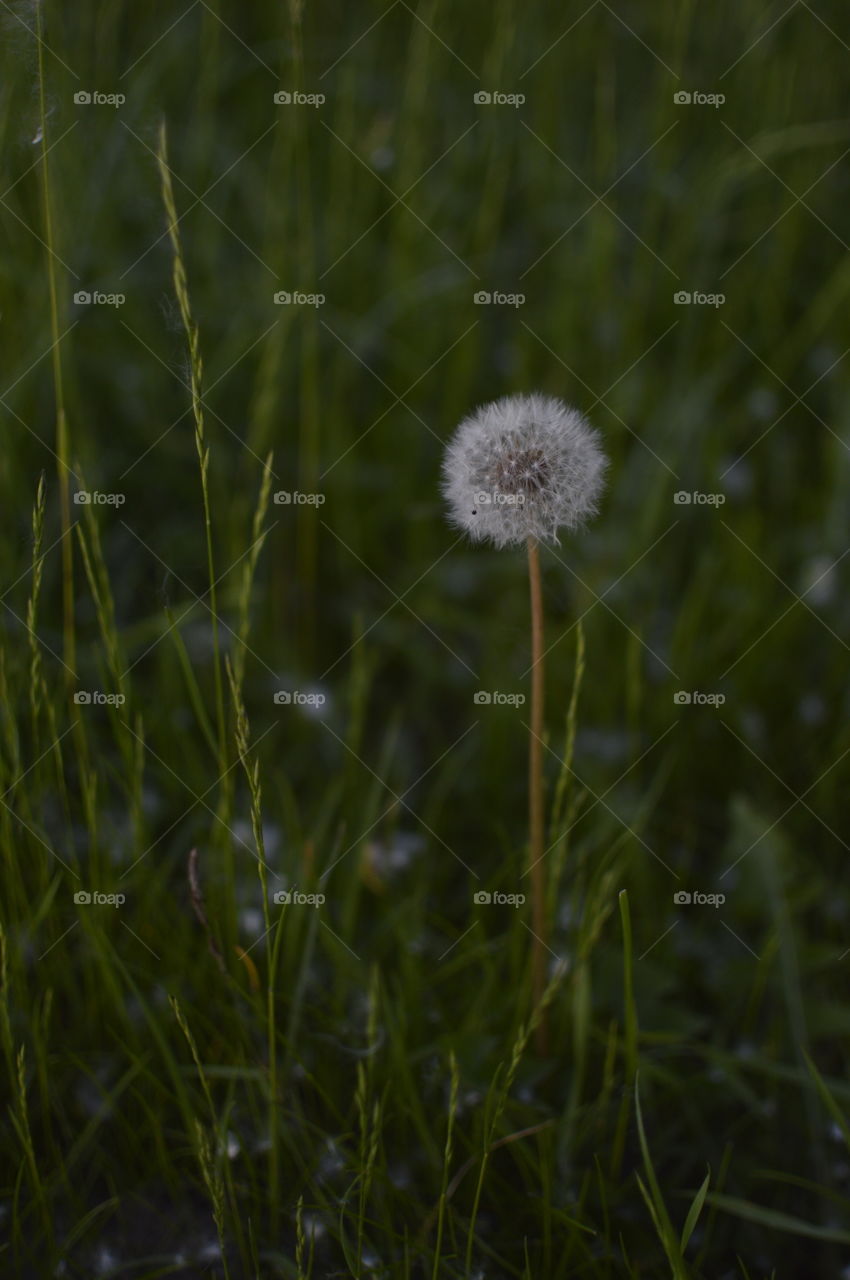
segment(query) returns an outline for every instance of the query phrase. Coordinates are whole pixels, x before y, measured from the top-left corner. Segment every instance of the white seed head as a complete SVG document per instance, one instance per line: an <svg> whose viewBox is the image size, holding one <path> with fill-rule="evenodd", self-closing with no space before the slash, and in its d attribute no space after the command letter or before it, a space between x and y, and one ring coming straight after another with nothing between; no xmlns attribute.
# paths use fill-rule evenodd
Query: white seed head
<svg viewBox="0 0 850 1280"><path fill-rule="evenodd" d="M597 509L608 461L599 444L599 434L577 410L552 397L537 393L511 395L481 406L461 422L445 450L442 489L448 504L451 523L467 532L474 542L489 539L498 547L525 543L528 538L558 542L557 529L577 530Z"/></svg>

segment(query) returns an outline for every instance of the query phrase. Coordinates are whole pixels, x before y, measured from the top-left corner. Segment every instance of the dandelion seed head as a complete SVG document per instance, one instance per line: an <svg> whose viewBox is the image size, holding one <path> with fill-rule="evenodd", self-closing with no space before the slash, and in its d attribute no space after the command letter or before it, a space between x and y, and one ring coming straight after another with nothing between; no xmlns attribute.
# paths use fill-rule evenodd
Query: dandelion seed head
<svg viewBox="0 0 850 1280"><path fill-rule="evenodd" d="M468 533L473 541L491 540L497 547L524 543L528 537L558 543L557 529L577 530L597 511L607 463L596 431L577 410L552 397L537 393L510 395L479 407L461 422L446 449L443 465L442 490L448 505L450 522Z"/></svg>

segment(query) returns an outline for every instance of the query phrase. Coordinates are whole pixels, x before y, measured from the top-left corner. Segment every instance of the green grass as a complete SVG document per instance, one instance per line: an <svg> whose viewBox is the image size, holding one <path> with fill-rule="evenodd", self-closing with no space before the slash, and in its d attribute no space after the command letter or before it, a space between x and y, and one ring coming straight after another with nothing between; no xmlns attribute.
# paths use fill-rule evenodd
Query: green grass
<svg viewBox="0 0 850 1280"><path fill-rule="evenodd" d="M0 759L2 1134L0 1274L24 1277L546 1278L840 1276L850 1254L847 829L848 424L847 14L838 3L543 6L411 3L69 7L3 6L1 273ZM528 692L529 637L524 556L466 545L446 525L437 488L443 441L473 404L535 387L577 404L603 433L612 464L602 512L588 532L543 554L547 642L547 831L552 957L546 999L551 1055L536 1054L527 909L476 903L476 891L527 892L526 708L475 704L476 689ZM324 694L320 713L273 701L279 688ZM525 295L521 307L475 305L477 290ZM720 307L674 304L677 290L725 295ZM676 890L726 895L722 906L674 904ZM674 103L676 90L725 94L723 106ZM74 304L76 290L125 295L122 306ZM326 96L321 106L274 104L279 89ZM677 689L725 695L723 706L675 703ZM526 95L522 106L475 104L479 90ZM324 305L274 305L279 290L324 295ZM74 103L78 91L126 95L122 106ZM125 895L120 906L75 903L79 890ZM273 902L284 887L325 897L319 905ZM675 503L680 490L725 495L724 505ZM77 704L77 690L123 695L123 704ZM78 490L122 495L124 503L75 504ZM323 494L323 504L274 502L279 491Z"/></svg>

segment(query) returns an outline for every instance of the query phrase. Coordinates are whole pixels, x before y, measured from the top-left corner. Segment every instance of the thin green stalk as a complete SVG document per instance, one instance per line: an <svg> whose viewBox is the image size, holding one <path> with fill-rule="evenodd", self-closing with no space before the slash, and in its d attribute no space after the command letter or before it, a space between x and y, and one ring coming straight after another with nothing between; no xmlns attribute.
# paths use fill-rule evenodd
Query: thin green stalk
<svg viewBox="0 0 850 1280"><path fill-rule="evenodd" d="M314 1232L311 1231L309 1253L305 1271L305 1255L307 1248L307 1244L303 1220L303 1195L300 1195L296 1207L296 1252L295 1259L297 1275L297 1280L309 1280L312 1275L315 1238Z"/></svg>
<svg viewBox="0 0 850 1280"><path fill-rule="evenodd" d="M262 826L261 787L258 759L249 757L249 725L233 668L228 659L227 668L236 719L236 740L238 753L246 775L250 796L252 830L257 851L258 869L262 898L265 935L269 940L266 1000L269 1073L269 1195L271 1229L273 1236L277 1229L279 1206L279 1192L278 1093L276 1006L276 974L282 917L278 918L273 935L269 900L267 864Z"/></svg>
<svg viewBox="0 0 850 1280"><path fill-rule="evenodd" d="M56 411L56 451L62 537L63 627L65 673L66 685L70 686L74 678L75 658L73 547L69 534L71 526L70 497L70 442L65 411L59 329L59 313L56 278L53 224L50 191L48 156L49 151L44 71L44 43L42 23L42 2L36 2L36 21L42 185L44 212L44 241L47 252L47 270L52 342L51 353Z"/></svg>
<svg viewBox="0 0 850 1280"><path fill-rule="evenodd" d="M570 788L577 724L578 699L582 684L585 668L585 642L583 625L580 618L576 624L576 654L573 685L568 709L565 736L565 744L561 768L555 790L549 835L550 843L556 839L561 821L565 800ZM574 802L570 806L565 824L568 829L572 823ZM550 889L555 887L558 877L553 877Z"/></svg>
<svg viewBox="0 0 850 1280"><path fill-rule="evenodd" d="M300 391L299 478L305 492L315 492L319 482L320 438L320 409L319 320L315 309L309 308L301 328L303 345L300 362ZM299 614L301 641L305 654L312 654L315 647L316 621L316 580L318 556L318 507L308 503L298 507L296 534L299 589L303 602ZM312 282L316 271L315 229L317 216L312 205L310 180L311 144L305 134L303 113L295 112L292 127L298 202L298 261L308 280ZM290 24L295 87L302 90L305 82L302 24L304 0L290 0Z"/></svg>
<svg viewBox="0 0 850 1280"><path fill-rule="evenodd" d="M11 1111L11 1119L21 1143L30 1177L34 1196L40 1207L43 1219L45 1235L52 1253L55 1249L55 1240L52 1218L45 1189L37 1163L30 1125L26 1093L25 1049L21 1044L17 1056L14 1084L17 1105Z"/></svg>
<svg viewBox="0 0 850 1280"><path fill-rule="evenodd" d="M536 540L529 536L528 545L532 639L532 694L529 751L529 797L530 863L532 906L532 997L534 1006L540 1005L545 983L546 917L544 865L543 716L544 692L543 610L539 550ZM536 1030L535 1041L538 1052L544 1056L548 1051L548 1023L544 1013Z"/></svg>
<svg viewBox="0 0 850 1280"><path fill-rule="evenodd" d="M216 1113L208 1080L201 1061L197 1045L181 1007L177 997L169 994L168 1000L180 1028L188 1044L193 1059L209 1110L212 1124L216 1126Z"/></svg>
<svg viewBox="0 0 850 1280"><path fill-rule="evenodd" d="M380 1101L374 1100L370 1113L369 1104L370 1086L369 1075L362 1061L358 1061L355 1097L360 1129L359 1160L360 1167L357 1228L356 1276L358 1280L362 1274L363 1245L366 1209L377 1156L381 1110Z"/></svg>
<svg viewBox="0 0 850 1280"><path fill-rule="evenodd" d="M623 1155L630 1104L630 1099L636 1078L638 1066L638 1026L633 987L632 936L627 890L621 890L619 899L623 937L624 958L623 983L624 1015L625 1024L624 1041L626 1087L623 1093L612 1150L611 1167L612 1176L618 1177Z"/></svg>
<svg viewBox="0 0 850 1280"><path fill-rule="evenodd" d="M224 1184L218 1165L220 1156L201 1122L195 1120L195 1132L198 1158L204 1182L211 1200L225 1280L229 1280L230 1273L226 1250L225 1233L225 1201Z"/></svg>
<svg viewBox="0 0 850 1280"><path fill-rule="evenodd" d="M214 1143L210 1142L204 1125L195 1116L195 1132L198 1158L205 1184L212 1203L225 1277L229 1275L225 1244L225 1180L221 1172L227 1140L227 1126L226 1111L219 1120L216 1113L208 1078L203 1066L197 1044L176 995L169 995L169 1004L188 1044L200 1081L211 1120L211 1131L214 1137ZM232 1180L228 1172L227 1182L232 1205L235 1199Z"/></svg>
<svg viewBox="0 0 850 1280"><path fill-rule="evenodd" d="M14 1076L14 1048L9 1005L8 948L6 931L0 921L0 1038L10 1077Z"/></svg>
<svg viewBox="0 0 850 1280"><path fill-rule="evenodd" d="M636 1073L634 1083L635 1106L639 1139L648 1185L637 1174L637 1184L648 1209L658 1236L670 1265L672 1280L687 1280L687 1273L682 1251L696 1223L708 1188L707 1177L694 1202L683 1230L681 1240L677 1236L664 1201L652 1161L643 1121L638 1080Z"/></svg>
<svg viewBox="0 0 850 1280"><path fill-rule="evenodd" d="M31 593L27 605L26 623L30 649L30 681L29 692L34 751L39 754L39 712L45 692L41 648L36 634L39 599L42 581L43 559L41 552L43 537L45 505L45 477L43 471L39 480L32 522L33 542Z"/></svg>
<svg viewBox="0 0 850 1280"><path fill-rule="evenodd" d="M438 1211L436 1239L432 1275L432 1280L437 1280L439 1272L449 1172L453 1154L453 1134L459 1088L459 1074L457 1061L453 1049L449 1055L450 1069L450 1096L441 1190Z"/></svg>
<svg viewBox="0 0 850 1280"><path fill-rule="evenodd" d="M535 1006L527 1023L521 1024L514 1043L510 1062L499 1089L489 1120L485 1120L485 1129L482 1156L467 1236L465 1267L466 1276L471 1274L472 1256L476 1224L490 1152L496 1144L492 1141L503 1112L529 1038L539 1027L558 988L566 973L566 966L559 963L539 1002ZM501 1062L494 1078L494 1087L499 1077L503 1065ZM488 1102L493 1091L492 1086Z"/></svg>
<svg viewBox="0 0 850 1280"><path fill-rule="evenodd" d="M251 617L250 612L251 596L258 559L267 535L262 526L267 513L271 489L273 453L269 451L265 460L258 501L254 513L249 551L245 559L239 591L237 636L239 641L233 657L233 667L237 686L241 691L243 679Z"/></svg>
<svg viewBox="0 0 850 1280"><path fill-rule="evenodd" d="M203 365L199 341L199 333L191 314L187 277L178 227L178 220L168 161L166 124L163 119L160 126L158 151L157 155L163 199L168 219L168 230L173 252L173 282L190 353L190 380L196 444L199 462L204 513L208 577L213 638L215 689L218 731L219 763L222 774L227 774L226 732L217 604L208 477L209 463L209 448L206 442L202 390Z"/></svg>

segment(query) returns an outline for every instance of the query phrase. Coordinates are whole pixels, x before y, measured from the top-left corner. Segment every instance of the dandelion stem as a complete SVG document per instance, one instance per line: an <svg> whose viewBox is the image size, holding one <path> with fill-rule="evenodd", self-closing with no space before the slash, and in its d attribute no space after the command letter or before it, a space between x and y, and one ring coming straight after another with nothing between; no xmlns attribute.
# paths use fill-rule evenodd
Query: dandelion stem
<svg viewBox="0 0 850 1280"><path fill-rule="evenodd" d="M545 891L543 856L544 850L543 732L544 682L543 612L539 547L536 539L530 536L527 541L529 569L532 639L532 692L529 752L529 826L530 832L529 867L531 879L533 948L532 953L532 980L533 1002L536 1008L542 998L545 982L545 960L546 932ZM538 1052L545 1056L548 1049L548 1023L544 1013L536 1030L535 1038Z"/></svg>

